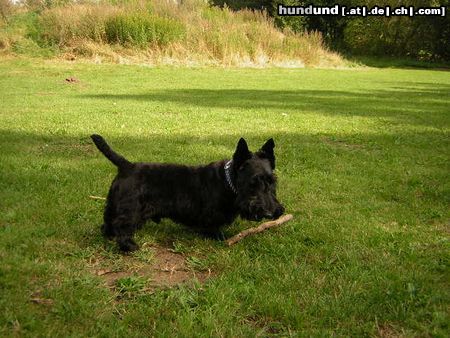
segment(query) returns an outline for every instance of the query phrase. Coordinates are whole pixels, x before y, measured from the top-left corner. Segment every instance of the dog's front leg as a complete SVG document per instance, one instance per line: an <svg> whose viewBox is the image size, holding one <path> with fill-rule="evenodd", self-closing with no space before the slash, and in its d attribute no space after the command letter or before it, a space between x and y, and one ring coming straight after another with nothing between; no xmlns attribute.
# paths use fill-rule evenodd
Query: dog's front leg
<svg viewBox="0 0 450 338"><path fill-rule="evenodd" d="M115 232L117 243L121 251L128 252L135 251L140 247L136 243L133 238L135 230L137 229L137 225L130 223L130 218L124 215L116 218L113 222L114 234Z"/></svg>

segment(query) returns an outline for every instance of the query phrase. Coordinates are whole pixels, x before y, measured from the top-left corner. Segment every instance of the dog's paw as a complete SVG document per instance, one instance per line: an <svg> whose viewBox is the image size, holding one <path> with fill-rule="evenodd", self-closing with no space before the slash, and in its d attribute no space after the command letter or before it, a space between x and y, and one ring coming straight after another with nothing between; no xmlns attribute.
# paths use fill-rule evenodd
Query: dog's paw
<svg viewBox="0 0 450 338"><path fill-rule="evenodd" d="M133 239L126 239L124 240L119 242L119 247L122 252L130 252L135 251L139 249L139 247Z"/></svg>
<svg viewBox="0 0 450 338"><path fill-rule="evenodd" d="M206 231L202 232L202 234L205 238L220 241L222 241L226 240L224 233L221 231L219 230L217 231L210 232Z"/></svg>

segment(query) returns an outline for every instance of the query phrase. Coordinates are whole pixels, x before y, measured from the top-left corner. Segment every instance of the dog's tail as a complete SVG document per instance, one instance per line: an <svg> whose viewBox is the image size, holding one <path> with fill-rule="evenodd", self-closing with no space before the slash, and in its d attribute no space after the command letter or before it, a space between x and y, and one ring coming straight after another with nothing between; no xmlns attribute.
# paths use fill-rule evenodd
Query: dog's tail
<svg viewBox="0 0 450 338"><path fill-rule="evenodd" d="M96 146L105 156L107 158L120 169L126 169L130 168L134 165L122 156L118 154L114 151L111 148L103 138L102 136L95 134L94 134L90 136Z"/></svg>

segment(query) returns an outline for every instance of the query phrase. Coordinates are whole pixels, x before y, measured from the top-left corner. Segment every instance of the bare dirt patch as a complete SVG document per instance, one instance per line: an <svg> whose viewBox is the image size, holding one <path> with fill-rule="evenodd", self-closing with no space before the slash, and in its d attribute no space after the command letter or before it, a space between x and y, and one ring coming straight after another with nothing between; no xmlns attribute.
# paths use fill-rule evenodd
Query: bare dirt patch
<svg viewBox="0 0 450 338"><path fill-rule="evenodd" d="M201 283L208 279L212 274L211 270L201 271L197 271L189 266L187 262L186 257L167 248L156 245L140 248L151 253L151 259L145 261L133 255L121 256L122 261L118 268L109 258L98 257L91 261L91 266L94 274L101 277L104 281L106 286L113 288L117 285L117 281L124 278L134 276L142 277L148 281L146 290L153 291L157 289L162 289L174 287L182 284L186 284L195 280Z"/></svg>
<svg viewBox="0 0 450 338"><path fill-rule="evenodd" d="M379 325L376 335L377 337L386 338L397 338L406 337L406 334L397 330L391 325L387 324L385 324L380 326Z"/></svg>
<svg viewBox="0 0 450 338"><path fill-rule="evenodd" d="M65 79L66 83L74 84L75 83L79 83L80 81L80 80L74 77L69 77Z"/></svg>

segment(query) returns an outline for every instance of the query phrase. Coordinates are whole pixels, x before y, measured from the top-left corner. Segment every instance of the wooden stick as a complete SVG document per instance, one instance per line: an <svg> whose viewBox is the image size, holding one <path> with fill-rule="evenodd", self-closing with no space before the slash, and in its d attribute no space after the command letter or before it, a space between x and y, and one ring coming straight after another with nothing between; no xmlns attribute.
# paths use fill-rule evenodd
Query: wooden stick
<svg viewBox="0 0 450 338"><path fill-rule="evenodd" d="M228 245L229 246L233 245L238 242L242 239L250 235L251 235L262 232L268 229L269 228L277 226L289 221L293 219L293 215L291 214L286 214L275 220L266 222L259 225L260 226L250 228L245 230L230 238L226 241Z"/></svg>
<svg viewBox="0 0 450 338"><path fill-rule="evenodd" d="M106 198L104 197L90 195L89 198L97 200L106 200Z"/></svg>

